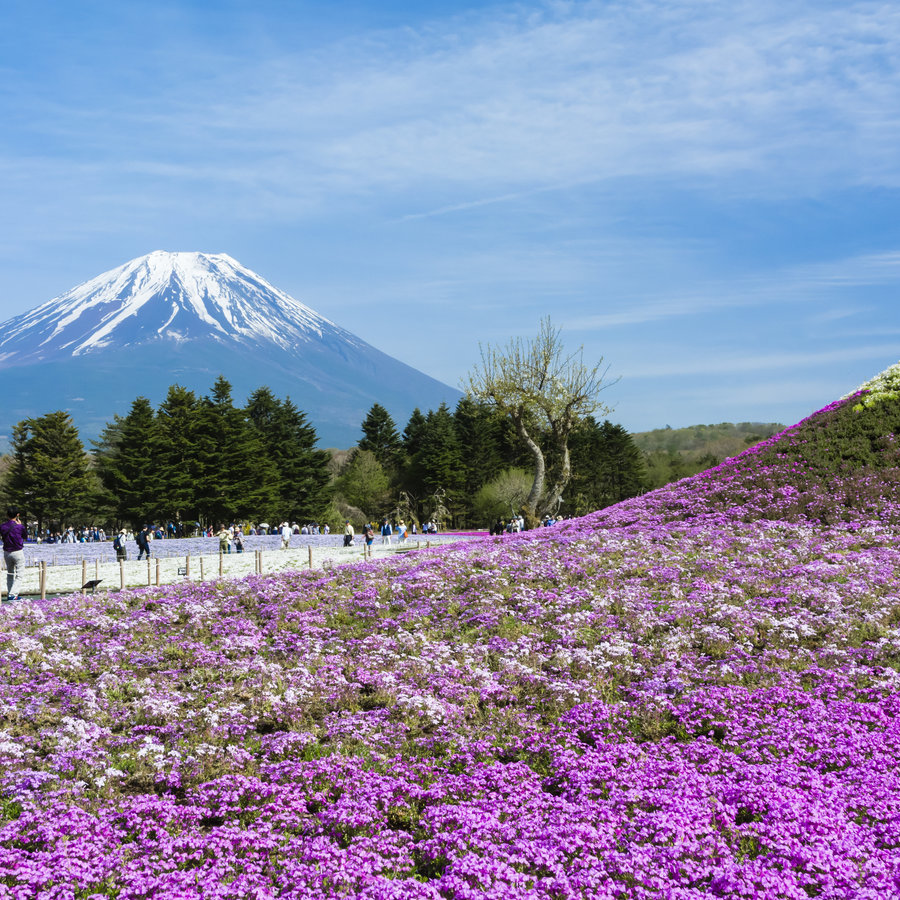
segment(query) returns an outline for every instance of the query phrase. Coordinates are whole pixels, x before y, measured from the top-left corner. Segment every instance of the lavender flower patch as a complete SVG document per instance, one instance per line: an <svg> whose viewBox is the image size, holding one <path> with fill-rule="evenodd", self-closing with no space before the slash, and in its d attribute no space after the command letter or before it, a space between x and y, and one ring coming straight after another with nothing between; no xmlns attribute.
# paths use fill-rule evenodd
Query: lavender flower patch
<svg viewBox="0 0 900 900"><path fill-rule="evenodd" d="M53 544L30 544L25 545L26 565L33 566L44 560L49 565L73 565L85 560L89 563L115 561L115 555L111 539L104 542ZM215 537L157 539L151 542L151 553L153 557L165 558L219 554L219 540ZM324 535L293 535L291 539L291 549L301 549L311 546L314 550L340 548L343 542L343 534ZM243 538L244 553L257 550L272 551L281 549L281 539L279 535L250 535ZM418 540L423 547L426 541L434 545L455 541L460 537L452 534L411 537L405 546L415 547ZM138 549L136 542L129 540L126 544L129 559L137 559ZM361 545L358 537L356 544ZM395 539L393 546L398 546Z"/></svg>
<svg viewBox="0 0 900 900"><path fill-rule="evenodd" d="M900 611L898 527L864 507L848 522L836 506L832 523L768 516L779 501L753 470L751 455L721 470L553 529L453 545L330 570L78 597L15 607L0 618L0 897L364 898L882 898L900 895ZM721 502L722 490L744 499L737 506Z"/></svg>

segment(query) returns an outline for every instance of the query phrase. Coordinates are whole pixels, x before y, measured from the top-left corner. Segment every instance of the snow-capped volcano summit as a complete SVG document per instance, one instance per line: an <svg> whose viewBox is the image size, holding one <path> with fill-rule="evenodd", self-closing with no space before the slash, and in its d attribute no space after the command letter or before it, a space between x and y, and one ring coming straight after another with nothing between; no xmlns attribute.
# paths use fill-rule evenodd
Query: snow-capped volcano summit
<svg viewBox="0 0 900 900"><path fill-rule="evenodd" d="M6 324L0 343L0 365L16 365L163 341L213 340L249 344L273 344L287 351L307 341L338 338L354 343L363 343L225 254L156 251L96 277Z"/></svg>
<svg viewBox="0 0 900 900"><path fill-rule="evenodd" d="M316 428L322 442L348 447L359 439L361 421L374 401L386 407L400 424L416 406L426 409L458 399L460 393L383 353L274 286L226 254L156 251L98 276L28 312L0 324L0 366L6 392L0 438L19 420L59 409L69 411L85 437L94 438L115 414L126 414L137 395L159 404L175 382L203 396L221 373L231 382L238 403L259 386L268 385L277 396L289 396Z"/></svg>

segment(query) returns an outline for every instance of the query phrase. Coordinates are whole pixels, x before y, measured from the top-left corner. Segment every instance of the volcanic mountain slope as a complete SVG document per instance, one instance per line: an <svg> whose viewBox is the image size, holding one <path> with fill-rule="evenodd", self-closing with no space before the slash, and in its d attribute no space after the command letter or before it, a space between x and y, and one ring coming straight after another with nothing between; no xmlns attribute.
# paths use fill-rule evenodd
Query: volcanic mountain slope
<svg viewBox="0 0 900 900"><path fill-rule="evenodd" d="M322 444L350 445L358 439L360 423L373 402L381 402L401 423L416 405L425 409L458 399L459 392L392 358L307 307L225 254L156 251L101 275L32 310L0 325L0 364L9 400L1 431L22 418L60 408L68 410L85 437L95 436L114 413L125 414L134 398L142 394L159 403L170 384L176 382L204 394L220 373L231 381L238 399L265 383L279 396L289 395L316 427Z"/></svg>

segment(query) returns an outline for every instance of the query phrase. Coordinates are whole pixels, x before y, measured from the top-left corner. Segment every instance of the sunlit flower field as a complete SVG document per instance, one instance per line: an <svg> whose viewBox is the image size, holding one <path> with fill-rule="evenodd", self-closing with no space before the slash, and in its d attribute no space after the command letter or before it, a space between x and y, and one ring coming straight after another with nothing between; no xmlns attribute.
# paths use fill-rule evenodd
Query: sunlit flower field
<svg viewBox="0 0 900 900"><path fill-rule="evenodd" d="M710 472L556 528L407 553L403 558L314 572L25 603L0 615L0 897L33 898L603 898L886 898L900 896L900 457L885 411L900 419L894 398L867 407L857 394ZM861 462L829 440L872 421Z"/></svg>

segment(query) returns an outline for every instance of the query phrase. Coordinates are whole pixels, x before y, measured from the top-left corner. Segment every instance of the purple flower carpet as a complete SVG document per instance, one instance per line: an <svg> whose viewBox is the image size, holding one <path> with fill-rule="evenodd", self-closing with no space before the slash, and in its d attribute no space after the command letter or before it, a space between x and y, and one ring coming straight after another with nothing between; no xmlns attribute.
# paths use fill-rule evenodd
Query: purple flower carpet
<svg viewBox="0 0 900 900"><path fill-rule="evenodd" d="M850 409L846 400L708 473L555 528L407 553L401 558L318 571L19 604L0 618L0 898L453 898L667 898L886 898L900 896L900 540L900 455L887 435L877 449L884 466L820 470L804 456L813 428L822 447L832 418Z"/></svg>

